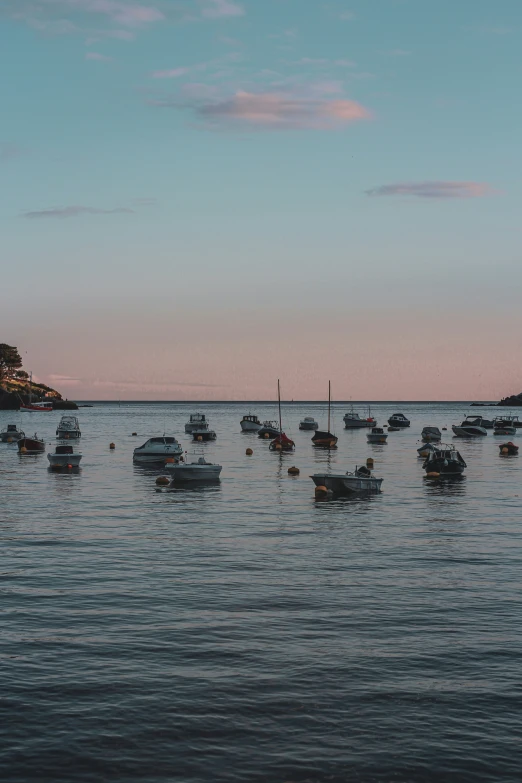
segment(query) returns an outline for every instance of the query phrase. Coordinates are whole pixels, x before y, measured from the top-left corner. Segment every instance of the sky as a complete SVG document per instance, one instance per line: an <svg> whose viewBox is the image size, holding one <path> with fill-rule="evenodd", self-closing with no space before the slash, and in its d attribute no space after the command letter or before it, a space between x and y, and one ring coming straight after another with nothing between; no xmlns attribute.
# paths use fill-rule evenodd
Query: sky
<svg viewBox="0 0 522 783"><path fill-rule="evenodd" d="M285 399L322 399L330 379L337 400L487 400L522 391L521 237L522 2L515 0L173 0L0 0L0 60L2 64L0 142L0 341L16 345L34 376L73 399L264 400L275 397L278 376Z"/></svg>

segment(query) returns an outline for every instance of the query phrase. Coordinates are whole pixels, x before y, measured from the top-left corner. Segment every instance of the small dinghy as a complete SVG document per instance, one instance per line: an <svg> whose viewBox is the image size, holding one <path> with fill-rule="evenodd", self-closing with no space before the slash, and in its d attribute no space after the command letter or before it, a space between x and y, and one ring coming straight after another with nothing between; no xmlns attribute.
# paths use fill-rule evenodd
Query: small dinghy
<svg viewBox="0 0 522 783"><path fill-rule="evenodd" d="M194 442L204 442L215 441L217 437L216 432L207 428L202 429L196 429L192 431L192 438Z"/></svg>
<svg viewBox="0 0 522 783"><path fill-rule="evenodd" d="M443 446L439 447L435 447L428 455L423 465L423 467L428 477L451 476L461 475L467 466L464 460L458 451L452 446Z"/></svg>
<svg viewBox="0 0 522 783"><path fill-rule="evenodd" d="M240 423L243 432L257 432L261 429L262 425L259 419L256 415L248 414L244 415Z"/></svg>
<svg viewBox="0 0 522 783"><path fill-rule="evenodd" d="M54 453L48 453L47 456L51 468L69 468L78 467L82 458L82 454L77 452L75 454L71 445L57 445Z"/></svg>
<svg viewBox="0 0 522 783"><path fill-rule="evenodd" d="M189 421L185 425L185 432L189 434L193 433L195 430L199 430L208 429L209 425L205 415L200 413L196 413L190 415Z"/></svg>
<svg viewBox="0 0 522 783"><path fill-rule="evenodd" d="M306 417L300 421L299 426L299 430L309 431L313 431L317 430L319 426L313 417Z"/></svg>
<svg viewBox="0 0 522 783"><path fill-rule="evenodd" d="M483 422L482 417L469 416L459 425L452 425L452 430L457 437L478 437L487 436L487 430L482 423Z"/></svg>
<svg viewBox="0 0 522 783"><path fill-rule="evenodd" d="M0 434L0 441L6 443L15 442L25 437L25 433L22 431L17 429L17 424L8 424L4 430Z"/></svg>
<svg viewBox="0 0 522 783"><path fill-rule="evenodd" d="M25 437L18 440L18 447L19 453L24 454L35 454L45 452L45 443L41 438L40 440L35 432L34 438L29 438Z"/></svg>
<svg viewBox="0 0 522 783"><path fill-rule="evenodd" d="M382 444L387 442L388 433L384 432L384 429L380 427L373 427L370 432L367 433L367 443L380 443Z"/></svg>
<svg viewBox="0 0 522 783"><path fill-rule="evenodd" d="M279 433L275 439L271 442L269 447L271 451L292 451L295 449L295 445L294 441L289 438L284 432Z"/></svg>
<svg viewBox="0 0 522 783"><path fill-rule="evenodd" d="M439 428L435 426L427 426L423 428L421 434L421 438L423 442L428 443L433 442L437 442L441 440L441 432Z"/></svg>
<svg viewBox="0 0 522 783"><path fill-rule="evenodd" d="M356 468L354 472L349 472L336 474L332 473L327 474L321 473L312 475L311 478L317 487L324 487L335 495L346 496L357 494L363 494L376 493L380 492L383 479L374 477L368 468L362 466Z"/></svg>
<svg viewBox="0 0 522 783"><path fill-rule="evenodd" d="M425 459L431 453L435 450L436 446L433 445L433 443L424 443L421 447L417 449L418 456Z"/></svg>
<svg viewBox="0 0 522 783"><path fill-rule="evenodd" d="M200 457L196 462L181 462L167 463L164 468L171 475L173 484L193 482L214 482L219 480L222 467L221 465L211 463L206 461L204 457Z"/></svg>
<svg viewBox="0 0 522 783"><path fill-rule="evenodd" d="M411 422L406 418L404 414L400 413L395 413L388 419L388 423L390 427L399 428L405 428L410 427Z"/></svg>
<svg viewBox="0 0 522 783"><path fill-rule="evenodd" d="M267 439L276 437L280 431L276 421L265 421L262 426L258 431L258 437L260 438Z"/></svg>
<svg viewBox="0 0 522 783"><path fill-rule="evenodd" d="M517 455L519 451L519 447L510 441L502 444L499 446L500 454L504 456L508 455L512 456Z"/></svg>

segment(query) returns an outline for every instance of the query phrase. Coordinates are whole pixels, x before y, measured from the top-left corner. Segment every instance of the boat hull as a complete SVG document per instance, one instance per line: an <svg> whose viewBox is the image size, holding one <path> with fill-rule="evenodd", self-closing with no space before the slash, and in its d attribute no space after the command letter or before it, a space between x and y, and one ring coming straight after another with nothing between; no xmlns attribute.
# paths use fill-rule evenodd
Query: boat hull
<svg viewBox="0 0 522 783"><path fill-rule="evenodd" d="M45 451L45 443L39 440L28 438L21 438L18 442L18 448L20 452L24 453L40 453ZM27 451L22 452L22 449L24 449Z"/></svg>
<svg viewBox="0 0 522 783"><path fill-rule="evenodd" d="M165 468L169 473L171 477L172 483L181 484L192 482L204 483L205 482L214 482L219 480L222 469L222 465L206 465L202 466L187 464L175 464L173 465L166 465Z"/></svg>
<svg viewBox="0 0 522 783"><path fill-rule="evenodd" d="M279 434L279 430L275 428L267 427L262 427L258 432L258 437L265 439L277 437Z"/></svg>
<svg viewBox="0 0 522 783"><path fill-rule="evenodd" d="M503 427L499 427L495 428L493 435L509 436L513 436L517 435L515 427L509 426L505 426Z"/></svg>
<svg viewBox="0 0 522 783"><path fill-rule="evenodd" d="M20 406L20 410L23 410L39 412L53 412L53 406L41 406L21 404Z"/></svg>
<svg viewBox="0 0 522 783"><path fill-rule="evenodd" d="M463 426L452 425L452 429L454 433L457 437L480 437L487 436L487 431L484 427L475 426L461 427Z"/></svg>
<svg viewBox="0 0 522 783"><path fill-rule="evenodd" d="M380 493L383 479L371 477L359 477L351 475L319 474L315 474L311 476L316 486L324 486L334 494L348 496L358 494Z"/></svg>
<svg viewBox="0 0 522 783"><path fill-rule="evenodd" d="M68 440L79 439L81 436L81 432L74 430L62 430L58 429L56 432L57 439L64 440Z"/></svg>
<svg viewBox="0 0 522 783"><path fill-rule="evenodd" d="M409 420L395 419L392 418L388 419L388 424L393 427L401 429L410 427L411 422Z"/></svg>
<svg viewBox="0 0 522 783"><path fill-rule="evenodd" d="M164 465L166 460L166 459L179 457L183 454L183 450L181 449L178 451L173 451L157 453L139 454L133 453L133 462L137 464L148 464L152 465L155 464Z"/></svg>
<svg viewBox="0 0 522 783"><path fill-rule="evenodd" d="M343 419L345 429L364 429L370 427L376 426L375 420L371 420L353 419L345 417Z"/></svg>
<svg viewBox="0 0 522 783"><path fill-rule="evenodd" d="M367 442L370 443L379 444L387 443L387 437L388 437L387 433L379 434L373 434L369 433L367 436Z"/></svg>
<svg viewBox="0 0 522 783"><path fill-rule="evenodd" d="M315 422L300 422L299 427L300 430L307 431L314 431L318 429L318 424Z"/></svg>
<svg viewBox="0 0 522 783"><path fill-rule="evenodd" d="M193 441L198 442L207 442L216 440L217 436L215 431L209 430L196 430L192 432Z"/></svg>
<svg viewBox="0 0 522 783"><path fill-rule="evenodd" d="M320 431L316 431L316 434L312 438L312 442L315 447L332 448L336 446L338 439L336 436L331 433L327 432Z"/></svg>
<svg viewBox="0 0 522 783"><path fill-rule="evenodd" d="M436 460L430 460L428 466L425 465L425 469L427 473L437 473L441 476L455 476L463 474L465 466L456 461L444 459L438 459Z"/></svg>
<svg viewBox="0 0 522 783"><path fill-rule="evenodd" d="M16 442L25 437L24 433L18 431L15 432L4 432L0 433L0 442L7 443L12 442Z"/></svg>
<svg viewBox="0 0 522 783"><path fill-rule="evenodd" d="M241 420L241 427L242 431L247 432L257 432L261 429L262 425L261 423L256 423L251 421L247 421Z"/></svg>
<svg viewBox="0 0 522 783"><path fill-rule="evenodd" d="M64 467L69 466L74 467L78 467L80 463L82 458L82 454L63 454L65 455L48 454L47 456L51 467Z"/></svg>

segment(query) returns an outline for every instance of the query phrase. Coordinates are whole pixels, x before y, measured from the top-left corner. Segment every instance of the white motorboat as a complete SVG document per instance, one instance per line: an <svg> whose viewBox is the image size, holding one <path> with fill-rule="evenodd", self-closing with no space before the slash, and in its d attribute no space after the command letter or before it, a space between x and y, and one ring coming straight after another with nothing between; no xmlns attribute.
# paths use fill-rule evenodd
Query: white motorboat
<svg viewBox="0 0 522 783"><path fill-rule="evenodd" d="M368 416L365 418L360 416L359 413L355 412L352 405L350 410L343 418L345 429L359 429L371 427L377 426L377 422L371 415L370 407L368 410Z"/></svg>
<svg viewBox="0 0 522 783"><path fill-rule="evenodd" d="M82 458L82 454L78 452L74 452L72 445L57 445L54 453L48 453L47 456L51 467L78 467Z"/></svg>
<svg viewBox="0 0 522 783"><path fill-rule="evenodd" d="M436 442L440 441L442 436L439 428L435 426L425 426L421 433L421 438L425 443Z"/></svg>
<svg viewBox="0 0 522 783"><path fill-rule="evenodd" d="M388 419L388 423L391 427L398 428L406 428L410 426L411 422L406 418L404 414L400 413L395 413Z"/></svg>
<svg viewBox="0 0 522 783"><path fill-rule="evenodd" d="M317 430L319 426L313 417L306 417L300 421L299 428L301 430L306 430L310 431L313 430Z"/></svg>
<svg viewBox="0 0 522 783"><path fill-rule="evenodd" d="M250 414L244 415L240 423L241 425L242 431L249 432L258 432L262 426L261 422L257 416L249 413Z"/></svg>
<svg viewBox="0 0 522 783"><path fill-rule="evenodd" d="M25 433L22 431L17 429L17 424L8 424L2 431L0 434L0 441L5 443L16 442L25 437Z"/></svg>
<svg viewBox="0 0 522 783"><path fill-rule="evenodd" d="M384 432L384 429L379 427L373 427L369 433L367 433L367 443L386 443L387 441L388 434Z"/></svg>
<svg viewBox="0 0 522 783"><path fill-rule="evenodd" d="M455 435L459 437L476 437L487 436L487 429L482 424L482 417L473 416L469 416L459 425L452 425L452 429Z"/></svg>
<svg viewBox="0 0 522 783"><path fill-rule="evenodd" d="M78 417L73 415L63 415L61 418L56 431L56 437L59 439L80 439L81 434Z"/></svg>
<svg viewBox="0 0 522 783"><path fill-rule="evenodd" d="M437 448L432 442L425 442L421 447L417 449L419 457L426 459L430 453L431 453Z"/></svg>
<svg viewBox="0 0 522 783"><path fill-rule="evenodd" d="M201 482L210 482L219 480L222 467L221 465L211 463L206 461L204 457L200 457L196 462L183 462L179 461L172 463L166 463L165 470L172 475L172 483Z"/></svg>
<svg viewBox="0 0 522 783"><path fill-rule="evenodd" d="M141 446L135 449L133 453L133 460L135 463L148 464L164 464L167 458L174 458L183 454L183 449L175 437L167 436L153 437L148 440Z"/></svg>
<svg viewBox="0 0 522 783"><path fill-rule="evenodd" d="M189 434L193 433L195 429L196 430L204 430L208 429L209 425L205 415L200 413L196 413L190 415L189 421L185 425L185 432Z"/></svg>
<svg viewBox="0 0 522 783"><path fill-rule="evenodd" d="M349 472L336 474L332 473L327 474L323 473L315 474L311 476L316 486L323 486L336 495L345 495L360 494L380 492L383 479L374 477L368 468L362 466L356 468L354 472Z"/></svg>
<svg viewBox="0 0 522 783"><path fill-rule="evenodd" d="M263 426L261 428L258 432L258 437L267 439L277 437L280 433L279 428L277 422L268 420L263 422Z"/></svg>
<svg viewBox="0 0 522 783"><path fill-rule="evenodd" d="M505 415L496 417L492 425L495 430L508 427L514 429L522 427L522 422L519 421L519 417L516 415Z"/></svg>

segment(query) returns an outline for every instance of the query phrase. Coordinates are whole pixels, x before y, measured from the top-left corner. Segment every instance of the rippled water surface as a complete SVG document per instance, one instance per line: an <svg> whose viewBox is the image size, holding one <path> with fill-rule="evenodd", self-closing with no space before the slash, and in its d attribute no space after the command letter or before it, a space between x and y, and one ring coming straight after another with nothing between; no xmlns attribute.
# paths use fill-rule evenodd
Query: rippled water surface
<svg viewBox="0 0 522 783"><path fill-rule="evenodd" d="M183 426L193 408L185 405L120 405L80 409L83 462L78 476L49 473L45 455L20 457L13 446L0 444L1 525L0 606L0 780L5 781L213 781L282 783L372 781L521 781L522 458L500 458L497 436L459 444L469 469L457 483L427 483L416 450L423 425L451 426L470 412L460 405L403 405L412 429L390 434L388 445L367 446L365 432L342 430L342 407L335 414L339 448L331 453L312 449L309 433L298 431L299 418L313 414L325 425L325 411L317 406L288 405L284 410L285 428L297 443L295 455L269 453L268 444L240 431L239 420L249 409L239 405L201 405L218 435L217 442L196 447L224 466L220 486L158 493L154 480L161 470L132 466L132 450L154 434L172 433L189 449ZM369 457L375 458L375 474L384 477L383 493L367 500L316 502L309 474L326 466L349 471ZM22 414L23 428L53 443L59 412ZM372 411L381 423L397 408L382 404ZM252 411L263 418L275 418L275 408L261 405ZM0 412L0 426L20 420L19 413ZM300 477L288 477L288 466L298 465Z"/></svg>

